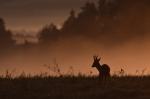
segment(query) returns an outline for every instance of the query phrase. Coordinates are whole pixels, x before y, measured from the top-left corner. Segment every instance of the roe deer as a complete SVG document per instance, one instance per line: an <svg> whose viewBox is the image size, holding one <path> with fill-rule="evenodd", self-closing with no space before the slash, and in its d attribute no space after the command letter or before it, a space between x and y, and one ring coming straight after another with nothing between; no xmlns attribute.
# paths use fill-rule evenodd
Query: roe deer
<svg viewBox="0 0 150 99"><path fill-rule="evenodd" d="M99 72L99 77L103 79L104 78L110 77L110 67L106 64L101 65L100 62L101 58L97 58L99 57L97 56L92 57L94 58L94 61L92 67L95 67Z"/></svg>

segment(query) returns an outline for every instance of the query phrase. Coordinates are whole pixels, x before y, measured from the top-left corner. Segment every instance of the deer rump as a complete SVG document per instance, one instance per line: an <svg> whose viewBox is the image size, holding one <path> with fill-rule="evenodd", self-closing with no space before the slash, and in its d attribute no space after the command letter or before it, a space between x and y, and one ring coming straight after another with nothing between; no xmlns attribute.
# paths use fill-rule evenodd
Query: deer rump
<svg viewBox="0 0 150 99"><path fill-rule="evenodd" d="M101 65L99 72L101 77L102 77L110 76L110 67L106 64L102 64L104 65Z"/></svg>

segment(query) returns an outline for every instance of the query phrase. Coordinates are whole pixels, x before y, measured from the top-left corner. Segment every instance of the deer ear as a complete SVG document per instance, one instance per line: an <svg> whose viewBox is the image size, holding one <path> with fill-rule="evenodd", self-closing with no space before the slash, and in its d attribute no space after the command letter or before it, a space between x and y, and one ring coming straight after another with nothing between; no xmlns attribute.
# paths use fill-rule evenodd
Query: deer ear
<svg viewBox="0 0 150 99"><path fill-rule="evenodd" d="M93 56L93 59L96 60L96 56Z"/></svg>
<svg viewBox="0 0 150 99"><path fill-rule="evenodd" d="M98 60L99 62L101 60L101 56Z"/></svg>
<svg viewBox="0 0 150 99"><path fill-rule="evenodd" d="M98 55L94 57L96 57L96 60L98 60Z"/></svg>

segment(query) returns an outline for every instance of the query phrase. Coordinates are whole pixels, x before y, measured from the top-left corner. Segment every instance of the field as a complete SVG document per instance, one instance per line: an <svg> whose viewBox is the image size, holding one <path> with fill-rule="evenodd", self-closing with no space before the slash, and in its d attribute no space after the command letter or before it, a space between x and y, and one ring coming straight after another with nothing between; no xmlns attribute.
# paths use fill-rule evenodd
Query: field
<svg viewBox="0 0 150 99"><path fill-rule="evenodd" d="M115 76L110 78L110 79L103 81L94 76L95 77L89 77L81 76L75 77L71 76L53 77L47 77L36 76L32 77L20 77L16 78L2 77L0 79L0 99L150 99L150 76L127 76L119 77Z"/></svg>

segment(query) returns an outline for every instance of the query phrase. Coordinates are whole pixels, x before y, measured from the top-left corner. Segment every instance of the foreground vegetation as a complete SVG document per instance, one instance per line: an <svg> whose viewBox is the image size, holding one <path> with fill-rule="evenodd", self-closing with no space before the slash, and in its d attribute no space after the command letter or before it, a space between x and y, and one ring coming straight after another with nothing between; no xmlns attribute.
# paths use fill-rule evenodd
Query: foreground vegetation
<svg viewBox="0 0 150 99"><path fill-rule="evenodd" d="M14 78L4 77L0 77L0 99L150 99L150 76L126 76L120 77L114 76L107 80L103 81L98 79L98 77L92 76L94 77L77 76L79 77L71 76L51 77L50 76L42 77L43 76L25 77L22 76Z"/></svg>

